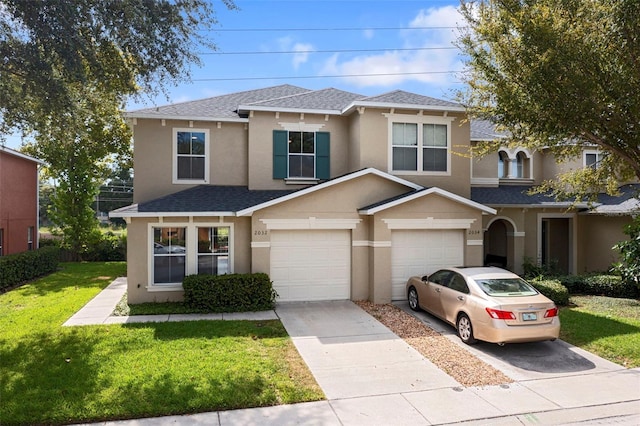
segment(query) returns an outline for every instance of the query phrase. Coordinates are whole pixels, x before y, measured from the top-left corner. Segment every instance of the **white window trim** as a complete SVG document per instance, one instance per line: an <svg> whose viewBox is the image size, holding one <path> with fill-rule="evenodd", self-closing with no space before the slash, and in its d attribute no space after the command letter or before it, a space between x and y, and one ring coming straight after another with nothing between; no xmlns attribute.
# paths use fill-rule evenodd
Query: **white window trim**
<svg viewBox="0 0 640 426"><path fill-rule="evenodd" d="M209 129L199 128L172 128L172 184L198 184L209 183L210 179L210 148L211 142ZM203 180L195 179L178 179L177 175L178 171L178 166L177 162L178 158L177 145L177 132L200 132L205 134L205 145L204 178Z"/></svg>
<svg viewBox="0 0 640 426"><path fill-rule="evenodd" d="M233 273L234 269L234 223L218 222L156 222L148 224L147 232L148 238L147 248L148 268L148 283L146 287L148 291L172 291L183 290L182 283L172 283L154 284L154 254L153 250L154 240L154 228L185 228L186 249L185 266L185 276L190 275L197 274L198 258L197 246L198 242L197 228L222 227L229 227L229 273Z"/></svg>
<svg viewBox="0 0 640 426"><path fill-rule="evenodd" d="M583 150L582 161L583 168L590 167L587 163L587 155L595 155L596 157L596 167L598 167L598 163L602 160L603 156L603 152L599 150L585 150L584 152Z"/></svg>
<svg viewBox="0 0 640 426"><path fill-rule="evenodd" d="M423 115L415 115L388 113L381 114L388 119L388 135L387 139L388 153L388 173L395 175L410 175L433 176L452 176L451 150L452 148L451 131L451 124L455 119L455 117L450 117ZM413 123L417 124L418 135L417 133L418 142L417 171L393 170L393 123ZM423 151L425 148L423 145L423 124L428 124L445 125L447 130L447 170L443 172L433 171L421 171L422 166Z"/></svg>

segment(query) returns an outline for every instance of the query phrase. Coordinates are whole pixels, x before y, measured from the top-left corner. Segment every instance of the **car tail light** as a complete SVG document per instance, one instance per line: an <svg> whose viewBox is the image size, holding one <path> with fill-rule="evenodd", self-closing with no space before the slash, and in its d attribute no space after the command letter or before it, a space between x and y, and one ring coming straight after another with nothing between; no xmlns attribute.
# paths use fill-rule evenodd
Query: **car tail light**
<svg viewBox="0 0 640 426"><path fill-rule="evenodd" d="M558 309L559 308L555 307L551 309L548 309L545 313L544 317L547 318L555 317L558 316Z"/></svg>
<svg viewBox="0 0 640 426"><path fill-rule="evenodd" d="M512 320L516 320L516 316L513 312L500 310L486 307L486 310L490 316L494 319Z"/></svg>

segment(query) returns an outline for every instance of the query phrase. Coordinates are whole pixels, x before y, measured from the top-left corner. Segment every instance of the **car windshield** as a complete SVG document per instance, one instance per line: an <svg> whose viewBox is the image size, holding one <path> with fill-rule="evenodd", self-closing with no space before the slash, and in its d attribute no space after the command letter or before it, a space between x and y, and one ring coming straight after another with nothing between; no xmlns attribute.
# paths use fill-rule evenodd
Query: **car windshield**
<svg viewBox="0 0 640 426"><path fill-rule="evenodd" d="M490 279L481 279L475 280L482 290L487 294L491 296L498 297L532 296L538 294L537 290L521 278L497 278L493 279L489 278Z"/></svg>

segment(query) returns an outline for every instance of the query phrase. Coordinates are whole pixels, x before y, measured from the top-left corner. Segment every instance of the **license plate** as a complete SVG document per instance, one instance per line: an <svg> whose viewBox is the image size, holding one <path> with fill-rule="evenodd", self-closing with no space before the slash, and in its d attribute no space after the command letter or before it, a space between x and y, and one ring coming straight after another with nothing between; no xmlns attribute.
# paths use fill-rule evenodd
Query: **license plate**
<svg viewBox="0 0 640 426"><path fill-rule="evenodd" d="M525 321L536 321L537 319L537 314L535 313L523 313L522 316L522 320Z"/></svg>

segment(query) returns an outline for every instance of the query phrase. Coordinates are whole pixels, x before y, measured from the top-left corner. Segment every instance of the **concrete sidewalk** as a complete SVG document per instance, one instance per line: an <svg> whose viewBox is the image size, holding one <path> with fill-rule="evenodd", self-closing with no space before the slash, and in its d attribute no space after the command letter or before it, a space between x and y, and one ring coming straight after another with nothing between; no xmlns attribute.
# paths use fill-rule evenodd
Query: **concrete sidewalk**
<svg viewBox="0 0 640 426"><path fill-rule="evenodd" d="M593 362L602 368L564 374L538 374L533 378L519 377L519 381L507 385L465 388L435 366L388 329L350 301L277 304L276 311L254 313L257 319L279 318L327 397L327 401L176 416L98 423L102 425L144 426L161 424L190 425L434 425L447 424L488 425L613 425L640 425L640 369L627 369L605 361L601 363L592 355ZM117 322L172 321L206 319L255 319L246 314L196 315L171 315L140 317L109 317L111 312L126 290L126 280L120 279L115 281L68 321L66 325L106 324ZM504 373L513 378L512 366ZM109 302L112 308L105 315Z"/></svg>

